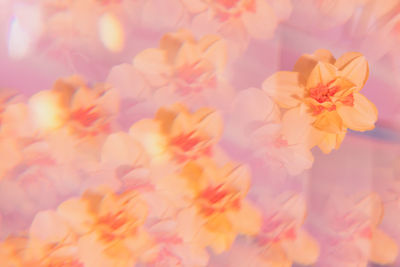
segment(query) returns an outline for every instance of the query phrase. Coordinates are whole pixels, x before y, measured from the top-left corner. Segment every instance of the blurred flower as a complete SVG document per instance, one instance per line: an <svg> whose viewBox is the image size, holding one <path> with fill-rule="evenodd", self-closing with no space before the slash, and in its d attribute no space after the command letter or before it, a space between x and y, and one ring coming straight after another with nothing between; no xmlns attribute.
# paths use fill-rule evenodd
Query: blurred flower
<svg viewBox="0 0 400 267"><path fill-rule="evenodd" d="M207 27L212 29L216 28L217 32L222 33L231 33L227 35L249 35L254 38L265 39L272 37L274 31L280 19L287 18L291 10L291 2L286 0L282 1L268 0L232 0L234 1L220 0L215 1L207 0L183 0L189 11L197 15L194 20L194 23L203 28Z"/></svg>
<svg viewBox="0 0 400 267"><path fill-rule="evenodd" d="M376 193L371 193L360 199L356 196L352 196L339 202L328 211L329 229L329 244L333 247L327 252L332 253L327 260L334 258L348 262L349 266L353 266L357 264L361 266L367 266L368 261L383 265L394 262L398 254L398 247L394 240L382 230L378 228L384 216L383 204Z"/></svg>
<svg viewBox="0 0 400 267"><path fill-rule="evenodd" d="M296 175L301 173L302 171L311 167L313 162L313 157L304 139L289 143L282 131L280 121L280 112L278 107L267 93L263 90L255 88L250 88L241 91L237 94L235 100L229 113L229 118L227 128L225 134L234 144L251 151L254 156L261 158L264 164L274 164L285 168L290 175Z"/></svg>
<svg viewBox="0 0 400 267"><path fill-rule="evenodd" d="M84 194L82 198L76 198L68 200L63 203L58 207L57 212L62 218L66 220L73 230L80 236L78 242L78 252L79 258L85 265L92 266L132 266L139 259L141 255L151 244L150 238L143 227L148 211L146 203L142 201L137 193L133 191L128 191L118 195L107 190L103 193L91 191Z"/></svg>
<svg viewBox="0 0 400 267"><path fill-rule="evenodd" d="M78 251L76 235L71 230L68 224L55 211L41 211L36 215L29 230L29 240L23 257L28 261L30 265L41 266L61 266L66 265L74 267L79 267L83 266L83 262L78 257Z"/></svg>
<svg viewBox="0 0 400 267"><path fill-rule="evenodd" d="M172 219L173 220L166 220L158 222L149 227L149 232L154 236L155 244L154 249L145 252L149 254L149 261L146 266L152 267L173 266L178 266L182 267L187 266L207 266L208 259L208 255L205 249L196 246L198 245L191 242L185 242L179 237L177 225L176 221Z"/></svg>
<svg viewBox="0 0 400 267"><path fill-rule="evenodd" d="M3 240L0 244L0 261L5 267L22 266L26 266L27 262L28 261L24 261L23 257L23 253L24 253L27 245L28 239L24 237L16 236L11 236Z"/></svg>
<svg viewBox="0 0 400 267"><path fill-rule="evenodd" d="M72 76L68 78L58 80L54 85L53 89L48 91L41 91L30 98L29 103L34 121L38 130L46 132L65 127L68 133L78 138L95 137L102 134L108 133L111 129L111 118L118 112L119 102L119 98L115 91L102 85L95 86L94 88L89 88L80 76Z"/></svg>
<svg viewBox="0 0 400 267"><path fill-rule="evenodd" d="M270 201L276 205L272 210L264 212L262 228L256 239L257 246L261 246L264 248L259 256L266 265L279 266L290 266L294 262L298 264L307 265L314 264L319 256L319 246L316 240L305 230L301 228L306 216L306 208L304 199L297 194L284 193L278 196L276 200L269 200L263 197L262 203Z"/></svg>
<svg viewBox="0 0 400 267"><path fill-rule="evenodd" d="M130 135L141 143L150 157L154 160L159 160L163 161L172 159L178 163L182 163L205 156L208 157L212 156L213 148L218 142L222 133L222 118L218 112L209 108L202 108L193 113L189 112L185 106L179 104L175 104L169 108L161 108L157 113L154 120L146 119L142 120L134 124L130 129Z"/></svg>
<svg viewBox="0 0 400 267"><path fill-rule="evenodd" d="M365 84L369 73L367 60L359 53L350 52L335 60L328 50L317 50L314 55L303 55L296 64L294 72L279 72L273 75L264 82L263 87L280 107L287 109L282 119L282 130L289 143L296 142L308 138L310 147L318 145L324 153L329 153L332 149L339 148L348 128L358 131L364 131L373 129L378 115L375 105L359 92Z"/></svg>
<svg viewBox="0 0 400 267"><path fill-rule="evenodd" d="M160 48L155 48L147 49L139 53L134 59L134 67L140 71L145 77L147 81L155 90L155 100L161 103L170 104L175 101L188 100L195 104L199 102L203 103L204 101L214 103L220 101L227 100L223 98L229 96L229 87L225 85L222 79L223 71L225 67L227 58L226 45L224 41L216 35L207 35L197 41L190 32L185 30L181 30L177 32L164 35L160 42Z"/></svg>
<svg viewBox="0 0 400 267"><path fill-rule="evenodd" d="M248 168L229 163L221 167L216 166L212 161L204 160L205 161L189 162L183 167L182 172L176 179L183 179L184 184L184 198L189 200L189 205L180 212L177 217L179 234L185 242L194 242L201 247L209 246L217 253L221 253L229 249L238 234L251 235L257 234L260 229L261 223L261 219L259 211L245 198L250 186L250 174ZM171 193L180 189L170 187ZM171 182L172 186L176 183Z"/></svg>

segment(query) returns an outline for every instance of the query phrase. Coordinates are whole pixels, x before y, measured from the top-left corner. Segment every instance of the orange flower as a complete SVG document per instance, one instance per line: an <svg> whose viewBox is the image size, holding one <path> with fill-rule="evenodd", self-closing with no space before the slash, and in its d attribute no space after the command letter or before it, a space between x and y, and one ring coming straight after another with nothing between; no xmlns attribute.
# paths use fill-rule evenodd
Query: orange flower
<svg viewBox="0 0 400 267"><path fill-rule="evenodd" d="M369 73L367 60L359 53L350 52L335 60L328 50L317 50L314 55L303 55L296 64L294 72L278 72L266 80L263 85L263 89L274 99L279 106L289 110L282 116L283 132L290 143L307 138L310 146L318 145L324 153L328 153L333 149L339 147L348 128L358 131L364 131L373 129L378 115L375 105L359 92L365 84Z"/></svg>
<svg viewBox="0 0 400 267"><path fill-rule="evenodd" d="M130 135L141 143L147 152L153 159L162 160L173 158L176 162L180 163L206 156L212 156L213 147L219 140L222 133L222 118L217 112L209 108L202 108L191 114L183 105L177 104L169 108L161 108L157 113L154 120L147 119L139 121L130 128Z"/></svg>
<svg viewBox="0 0 400 267"><path fill-rule="evenodd" d="M190 162L185 165L180 176L174 179L183 179L187 187L181 193L185 199L189 200L188 204L177 216L179 233L185 242L196 242L200 247L210 246L216 253L220 253L229 249L238 234L253 235L257 234L261 225L261 218L259 212L245 197L249 189L250 181L250 174L247 168L228 163L222 167L218 167L211 161L206 160L199 162ZM169 188L173 191L178 189Z"/></svg>
<svg viewBox="0 0 400 267"><path fill-rule="evenodd" d="M39 130L46 131L58 129L64 126L73 135L80 137L91 137L110 132L110 119L118 110L118 97L115 92L101 85L93 88L88 88L85 82L79 76L73 76L68 78L58 80L51 91L42 91L32 96L29 102L35 124Z"/></svg>
<svg viewBox="0 0 400 267"><path fill-rule="evenodd" d="M139 258L141 254L150 244L150 239L143 227L148 212L147 206L140 198L137 193L130 191L117 195L107 190L103 193L95 192L89 192L79 199L71 199L63 203L58 207L57 211L69 224L75 233L79 234L78 247L79 258L85 265L92 266L132 266Z"/></svg>

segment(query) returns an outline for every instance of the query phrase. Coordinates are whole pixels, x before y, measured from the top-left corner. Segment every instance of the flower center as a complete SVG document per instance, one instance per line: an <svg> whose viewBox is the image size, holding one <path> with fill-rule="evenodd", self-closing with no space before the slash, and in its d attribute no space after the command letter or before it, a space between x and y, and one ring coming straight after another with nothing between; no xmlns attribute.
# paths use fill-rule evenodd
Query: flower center
<svg viewBox="0 0 400 267"><path fill-rule="evenodd" d="M70 120L74 123L72 127L76 130L78 134L82 137L89 135L91 136L95 136L103 132L108 132L110 129L110 125L107 120L101 117L100 113L96 111L96 106L91 106L87 108L80 108L70 113Z"/></svg>
<svg viewBox="0 0 400 267"><path fill-rule="evenodd" d="M195 130L185 134L184 133L172 138L170 142L170 145L176 148L175 153L178 161L184 161L189 158L194 159L198 158L200 156L205 155L209 155L211 152L211 147L207 145L203 146L198 145L204 141L200 137L194 136Z"/></svg>
<svg viewBox="0 0 400 267"><path fill-rule="evenodd" d="M92 106L88 108L81 108L71 113L70 117L72 121L73 120L79 122L82 126L87 127L89 127L93 125L99 118L100 117L98 113L94 111L95 106Z"/></svg>
<svg viewBox="0 0 400 267"><path fill-rule="evenodd" d="M332 83L336 80L332 80L325 85L320 83L315 87L309 89L309 93L310 97L314 99L319 103L329 102L331 101L331 97L335 95L339 90L339 86L332 86Z"/></svg>
<svg viewBox="0 0 400 267"><path fill-rule="evenodd" d="M256 8L254 0L209 0L211 5L213 5L215 10L217 19L221 21L225 21L231 18L237 18L241 16L244 11L251 12L255 12Z"/></svg>
<svg viewBox="0 0 400 267"><path fill-rule="evenodd" d="M315 100L319 104L310 104L311 109L314 116L318 115L325 111L329 111L328 112L336 110L336 102L340 102L344 104L344 105L353 106L354 102L354 98L353 93L345 96L340 96L336 95L340 88L338 85L333 86L333 84L336 80L336 79L324 84L320 83L315 87L309 89L309 97Z"/></svg>
<svg viewBox="0 0 400 267"><path fill-rule="evenodd" d="M135 219L133 218L128 219L124 214L122 210L114 214L110 213L99 218L98 223L102 227L101 236L105 241L110 242L118 238L122 238L128 234L131 234L136 231L135 223Z"/></svg>
<svg viewBox="0 0 400 267"><path fill-rule="evenodd" d="M202 65L200 61L191 64L187 64L181 67L177 70L175 74L177 78L176 82L179 89L179 91L182 95L186 95L190 93L194 93L202 91L203 88L210 88L215 87L216 78L212 71L208 70L204 65Z"/></svg>
<svg viewBox="0 0 400 267"><path fill-rule="evenodd" d="M229 209L240 209L240 201L237 195L232 192L227 190L223 188L223 185L219 185L213 187L211 186L207 188L200 194L198 198L201 212L206 216L209 216L215 213L222 213Z"/></svg>
<svg viewBox="0 0 400 267"><path fill-rule="evenodd" d="M199 137L194 137L194 131L192 131L186 134L182 134L173 138L171 141L171 145L174 146L178 147L180 149L185 152L187 152L193 149L201 140Z"/></svg>

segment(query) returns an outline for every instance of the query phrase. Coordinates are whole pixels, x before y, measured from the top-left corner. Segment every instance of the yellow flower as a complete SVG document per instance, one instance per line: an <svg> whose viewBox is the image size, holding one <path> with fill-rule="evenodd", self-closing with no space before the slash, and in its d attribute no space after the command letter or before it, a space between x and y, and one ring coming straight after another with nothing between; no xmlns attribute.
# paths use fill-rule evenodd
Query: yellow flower
<svg viewBox="0 0 400 267"><path fill-rule="evenodd" d="M324 153L328 153L333 149L337 149L340 145L348 128L357 131L373 130L378 114L376 106L360 93L369 75L368 63L362 54L354 52L346 53L336 61L328 50L317 50L314 55L304 55L298 61L293 72L284 71L274 74L264 82L263 87L281 108L288 109L282 118L283 132L290 142L302 140L311 146L318 145Z"/></svg>

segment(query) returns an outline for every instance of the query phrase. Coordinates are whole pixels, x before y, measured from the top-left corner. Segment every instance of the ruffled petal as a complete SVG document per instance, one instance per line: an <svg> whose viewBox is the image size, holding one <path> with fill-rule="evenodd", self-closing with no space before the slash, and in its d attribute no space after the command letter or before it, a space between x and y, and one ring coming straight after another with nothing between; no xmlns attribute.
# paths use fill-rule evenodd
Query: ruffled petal
<svg viewBox="0 0 400 267"><path fill-rule="evenodd" d="M311 72L307 80L307 88L313 88L321 84L325 85L334 80L338 77L338 73L337 69L334 65L325 62L319 61Z"/></svg>
<svg viewBox="0 0 400 267"><path fill-rule="evenodd" d="M360 131L365 131L373 129L375 127L374 125L378 118L378 113L377 109L374 104L370 101L364 96L358 93L354 93L354 106L344 105L337 105L337 111L343 121L345 126L353 130Z"/></svg>
<svg viewBox="0 0 400 267"><path fill-rule="evenodd" d="M311 72L319 61L320 61L328 63L333 64L335 63L335 59L330 51L325 49L319 49L314 52L314 54L305 54L300 57L297 61L295 65L293 70L297 72L299 72L299 77L301 84L305 84Z"/></svg>
<svg viewBox="0 0 400 267"><path fill-rule="evenodd" d="M289 108L297 106L300 102L299 99L303 96L304 92L304 88L299 85L299 74L296 72L281 71L274 74L268 78L264 81L262 87L273 100L280 106L284 108Z"/></svg>
<svg viewBox="0 0 400 267"><path fill-rule="evenodd" d="M335 66L340 70L342 76L346 78L356 85L359 89L359 90L363 87L367 80L369 75L369 68L368 63L365 57L361 53L355 52L348 52L343 55L335 62Z"/></svg>
<svg viewBox="0 0 400 267"><path fill-rule="evenodd" d="M313 126L319 130L326 132L338 134L337 133L344 131L342 120L338 113L334 111L331 112L326 112L318 116L316 120L313 124Z"/></svg>

